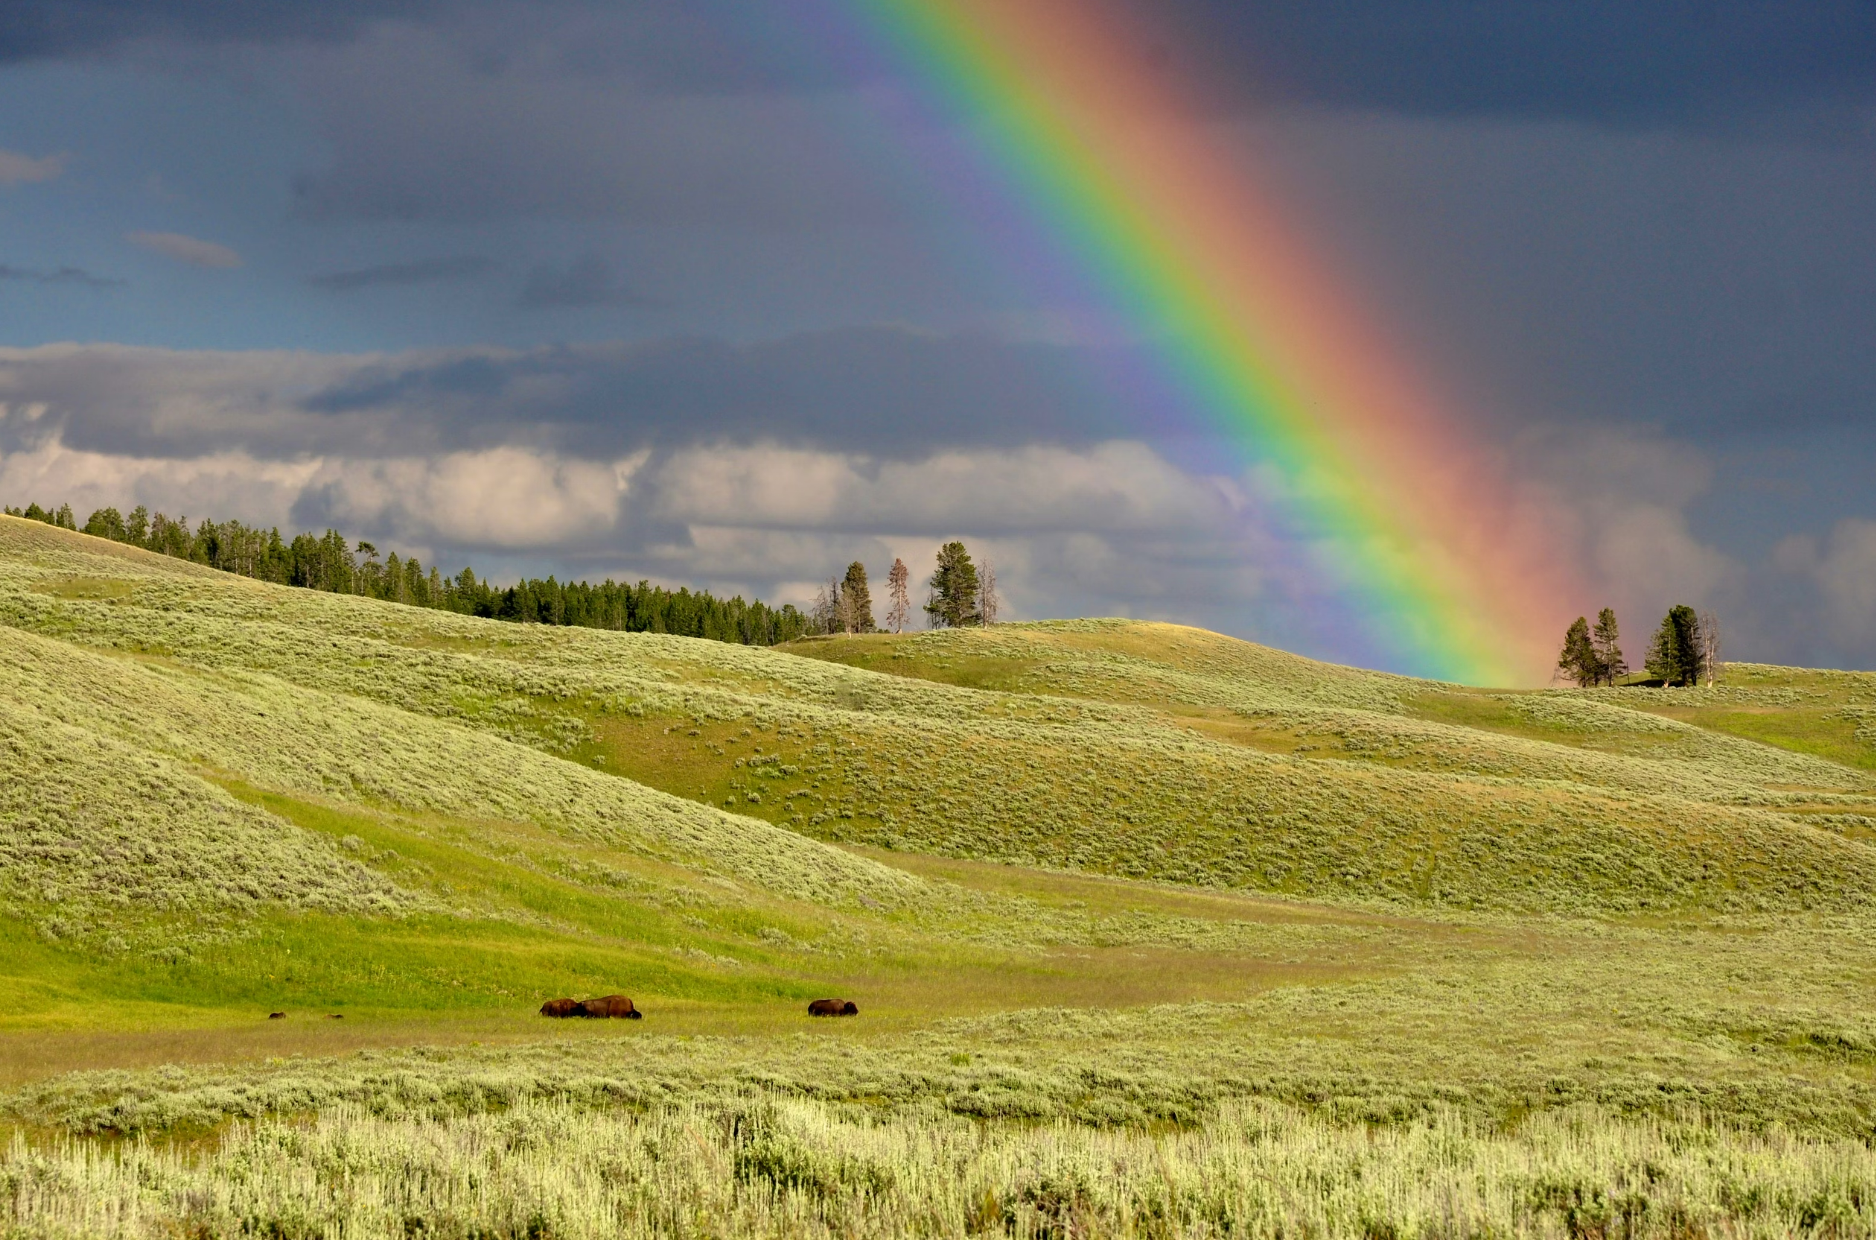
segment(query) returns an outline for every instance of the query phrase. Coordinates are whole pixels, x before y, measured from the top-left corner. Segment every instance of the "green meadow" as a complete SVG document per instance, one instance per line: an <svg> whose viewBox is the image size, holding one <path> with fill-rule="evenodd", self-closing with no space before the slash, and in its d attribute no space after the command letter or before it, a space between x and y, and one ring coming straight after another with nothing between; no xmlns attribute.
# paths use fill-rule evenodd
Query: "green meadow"
<svg viewBox="0 0 1876 1240"><path fill-rule="evenodd" d="M1664 1236L1876 1235L1876 675L1731 664L1713 688L1491 691L1335 667L1195 629L1103 619L807 640L777 648L498 622L256 582L35 522L0 517L0 1228L21 1236ZM545 1020L542 1001L619 992L646 1013L639 1022ZM811 1020L807 1003L850 997L858 1018Z"/></svg>

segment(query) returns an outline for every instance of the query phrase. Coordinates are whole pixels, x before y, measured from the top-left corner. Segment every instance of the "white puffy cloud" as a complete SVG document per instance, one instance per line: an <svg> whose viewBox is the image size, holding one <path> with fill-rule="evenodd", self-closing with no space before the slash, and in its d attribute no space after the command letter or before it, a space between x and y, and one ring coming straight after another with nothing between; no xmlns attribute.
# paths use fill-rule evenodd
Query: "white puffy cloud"
<svg viewBox="0 0 1876 1240"><path fill-rule="evenodd" d="M1115 441L1078 450L1041 444L1012 450L981 449L942 452L907 460L884 460L856 454L784 449L769 445L721 445L680 450L660 467L657 480L659 515L684 522L806 529L918 530L939 535L947 528L983 531L1192 531L1226 524L1246 503L1240 487L1227 477L1198 477L1180 470L1141 442Z"/></svg>
<svg viewBox="0 0 1876 1240"><path fill-rule="evenodd" d="M619 521L622 502L647 453L608 462L586 462L509 446L482 451L449 453L436 457L334 462L322 466L308 484L306 495L333 524L351 528L391 529L404 538L426 542L510 549L550 548L612 532Z"/></svg>
<svg viewBox="0 0 1876 1240"><path fill-rule="evenodd" d="M1774 550L1774 565L1811 585L1822 602L1817 614L1823 634L1835 649L1863 662L1876 655L1876 521L1851 517L1838 522L1825 542L1803 534L1784 539Z"/></svg>
<svg viewBox="0 0 1876 1240"><path fill-rule="evenodd" d="M254 524L288 525L294 503L321 467L319 460L266 461L238 451L183 458L143 457L70 449L54 437L28 450L0 455L0 494L13 506L35 501L50 506L71 503L81 522L90 511L111 505L126 510L139 504L177 516L239 518Z"/></svg>
<svg viewBox="0 0 1876 1240"><path fill-rule="evenodd" d="M1606 604L1637 620L1683 602L1701 608L1732 608L1744 602L1749 572L1747 564L1701 539L1692 528L1687 509L1712 483L1713 465L1699 449L1649 430L1614 426L1537 428L1520 441L1517 468L1530 478L1534 499L1579 558L1588 587L1598 592L1578 605L1588 613Z"/></svg>
<svg viewBox="0 0 1876 1240"><path fill-rule="evenodd" d="M589 462L512 447L417 458L363 459L318 456L268 462L239 451L184 458L131 456L72 449L53 438L25 451L0 455L0 491L11 505L71 503L80 520L95 507L143 505L175 515L237 519L292 531L304 525L325 524L394 541L407 549L435 547L554 550L617 531L624 499L645 454L609 462Z"/></svg>

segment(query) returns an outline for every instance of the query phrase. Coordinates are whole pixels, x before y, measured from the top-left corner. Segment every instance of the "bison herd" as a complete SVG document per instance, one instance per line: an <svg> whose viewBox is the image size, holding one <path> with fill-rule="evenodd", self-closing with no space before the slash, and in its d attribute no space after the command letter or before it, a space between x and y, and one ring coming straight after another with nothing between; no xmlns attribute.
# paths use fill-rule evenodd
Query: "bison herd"
<svg viewBox="0 0 1876 1240"><path fill-rule="evenodd" d="M634 1020L642 1019L642 1013L635 1008L630 998L616 994L582 1001L566 998L549 1000L540 1007L540 1014L545 1017L560 1018L576 1017L598 1019L614 1018ZM815 1017L858 1016L858 1007L852 1000L832 999L817 999L808 1004L808 1015ZM276 1020L285 1018L286 1012L272 1012L267 1019ZM343 1019L342 1015L334 1014L326 1019Z"/></svg>
<svg viewBox="0 0 1876 1240"><path fill-rule="evenodd" d="M606 1018L641 1019L642 1015L634 1006L630 999L621 995L612 995L580 1002L570 998L553 999L543 1004L539 1011L542 1016L557 1018ZM817 999L808 1004L808 1015L818 1017L856 1016L859 1010L853 1001L837 999Z"/></svg>
<svg viewBox="0 0 1876 1240"><path fill-rule="evenodd" d="M544 1016L562 1018L563 1017L641 1019L642 1014L634 1007L630 999L622 995L611 995L579 1002L569 998L551 1000L541 1006L540 1013Z"/></svg>

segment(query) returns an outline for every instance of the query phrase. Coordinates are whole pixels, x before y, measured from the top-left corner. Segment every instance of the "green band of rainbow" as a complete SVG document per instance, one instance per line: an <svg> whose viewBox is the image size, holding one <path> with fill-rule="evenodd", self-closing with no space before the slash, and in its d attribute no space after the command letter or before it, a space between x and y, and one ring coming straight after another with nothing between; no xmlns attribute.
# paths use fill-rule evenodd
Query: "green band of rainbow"
<svg viewBox="0 0 1876 1240"><path fill-rule="evenodd" d="M1082 0L853 0L856 12L959 123L1011 187L1083 266L1115 312L1145 338L1198 421L1238 445L1245 464L1279 492L1294 529L1335 582L1342 606L1357 610L1383 660L1402 671L1473 683L1531 680L1541 666L1528 631L1561 610L1556 554L1456 428L1419 391L1420 385L1340 300L1330 282L1239 169L1224 167L1135 53L1127 34Z"/></svg>

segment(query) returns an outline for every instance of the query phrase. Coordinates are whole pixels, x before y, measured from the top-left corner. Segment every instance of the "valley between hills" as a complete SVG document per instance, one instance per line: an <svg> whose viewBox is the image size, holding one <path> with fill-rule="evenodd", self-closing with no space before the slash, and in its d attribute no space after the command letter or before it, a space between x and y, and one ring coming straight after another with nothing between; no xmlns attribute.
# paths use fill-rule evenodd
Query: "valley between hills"
<svg viewBox="0 0 1876 1240"><path fill-rule="evenodd" d="M779 648L499 622L257 582L36 522L0 517L0 1091L0 1219L21 1235L1044 1235L1865 1235L1876 1220L1876 675L1730 663L1715 687L1487 690L1331 666L1190 627L1102 619L802 640ZM547 1021L544 1000L626 993L643 1021ZM814 1021L806 1004L827 995L855 1001L857 1018Z"/></svg>

